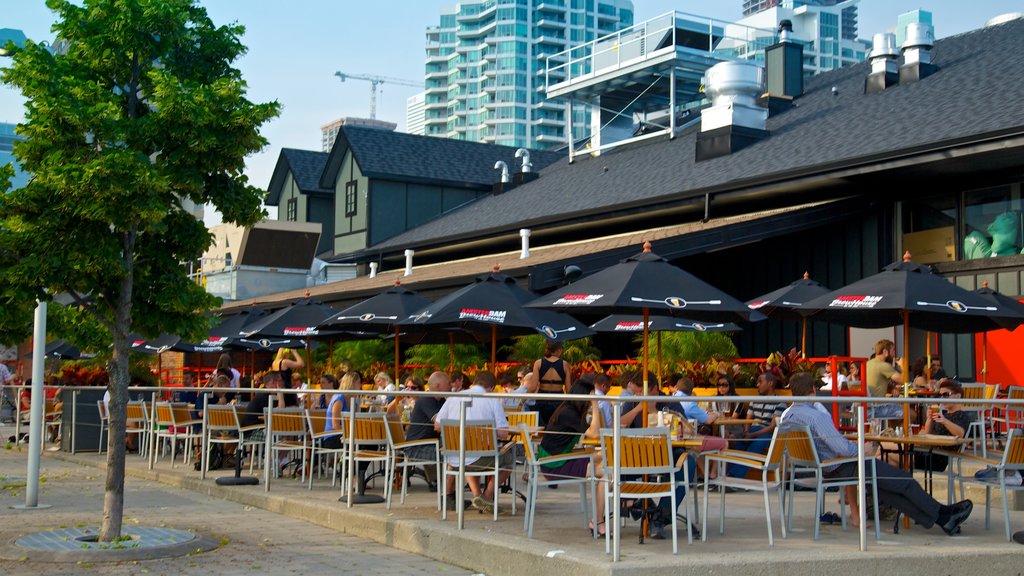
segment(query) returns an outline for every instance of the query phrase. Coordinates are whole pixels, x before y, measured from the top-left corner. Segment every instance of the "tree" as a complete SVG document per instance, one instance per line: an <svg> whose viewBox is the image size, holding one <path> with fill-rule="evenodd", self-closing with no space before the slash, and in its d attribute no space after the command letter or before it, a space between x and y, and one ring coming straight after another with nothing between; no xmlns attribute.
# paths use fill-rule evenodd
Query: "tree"
<svg viewBox="0 0 1024 576"><path fill-rule="evenodd" d="M262 191L249 185L243 173L244 158L267 145L257 129L279 113L277 102L258 104L246 100L246 84L232 64L244 51L241 25L215 26L195 0L85 0L77 5L65 0L46 0L59 19L52 29L68 46L66 53L53 54L32 41L13 51L13 65L3 70L2 81L21 90L26 99L26 121L17 128L27 139L16 144L15 155L32 178L28 184L0 199L0 264L6 272L2 299L20 305L55 294L69 294L76 305L71 310L101 325L113 343L110 365L110 434L101 541L110 541L120 535L123 512L125 425L131 331L152 336L164 331L196 338L205 325L201 313L220 303L189 280L182 263L197 258L212 240L202 223L181 208L183 201L214 205L226 222L250 225L262 217ZM26 330L27 319L0 327L9 333Z"/></svg>

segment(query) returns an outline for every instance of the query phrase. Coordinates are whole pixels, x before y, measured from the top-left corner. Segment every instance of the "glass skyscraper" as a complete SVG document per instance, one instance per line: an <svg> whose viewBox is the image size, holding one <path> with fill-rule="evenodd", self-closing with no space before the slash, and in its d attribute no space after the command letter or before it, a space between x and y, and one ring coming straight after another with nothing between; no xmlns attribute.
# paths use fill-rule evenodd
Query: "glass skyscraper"
<svg viewBox="0 0 1024 576"><path fill-rule="evenodd" d="M426 35L426 51L423 134L512 146L547 149L566 145L566 107L564 103L547 101L545 91L545 57L633 25L633 6L631 0L483 0L459 3L441 14L439 26L428 28ZM583 137L588 125L581 105L574 122L580 131L575 137Z"/></svg>

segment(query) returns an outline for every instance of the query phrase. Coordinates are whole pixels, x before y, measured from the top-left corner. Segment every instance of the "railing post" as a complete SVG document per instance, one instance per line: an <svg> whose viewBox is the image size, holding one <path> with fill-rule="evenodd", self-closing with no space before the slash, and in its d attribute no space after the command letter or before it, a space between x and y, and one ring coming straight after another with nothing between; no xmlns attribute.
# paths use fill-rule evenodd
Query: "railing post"
<svg viewBox="0 0 1024 576"><path fill-rule="evenodd" d="M76 451L77 436L75 432L77 425L78 389L72 391L72 412L71 425L70 429L67 427L62 425L63 430L62 431L63 441L68 441L70 446L70 453L75 455Z"/></svg>
<svg viewBox="0 0 1024 576"><path fill-rule="evenodd" d="M266 431L265 438L264 471L264 478L265 492L269 492L270 488L272 457L272 433L273 429L272 422L272 417L273 407L271 403L272 398L268 398L268 403L265 412Z"/></svg>
<svg viewBox="0 0 1024 576"><path fill-rule="evenodd" d="M621 403L616 401L613 406L613 444L614 448L613 461L613 471L611 476L613 493L613 502L617 505L612 508L612 526L606 526L606 530L613 530L612 534L613 544L613 562L618 562L620 559L620 525L621 521L619 504L621 495L620 489L620 485L618 480L620 472L620 442L621 420Z"/></svg>
<svg viewBox="0 0 1024 576"><path fill-rule="evenodd" d="M456 488L455 492L457 511L457 522L459 531L464 529L464 511L465 503L463 495L463 487L465 483L465 437L466 405L473 400L472 399L460 402L459 419L459 463Z"/></svg>
<svg viewBox="0 0 1024 576"><path fill-rule="evenodd" d="M155 392L151 398L151 416L149 422L149 429L148 433L150 438L149 447L148 469L151 470L154 468L157 448L157 441L158 423L156 417L157 413L156 406L158 396ZM108 437L109 439L109 430Z"/></svg>
<svg viewBox="0 0 1024 576"><path fill-rule="evenodd" d="M209 394L203 394L203 406L201 440L199 458L200 456L200 470L201 472L200 479L205 481L208 465L208 459L205 453L207 450L208 424L208 416Z"/></svg>
<svg viewBox="0 0 1024 576"><path fill-rule="evenodd" d="M347 398L350 412L348 441L349 447L346 455L347 463L347 472L346 507L351 509L354 493L353 488L354 472L355 434L354 434L356 414L359 412L360 396L350 396Z"/></svg>
<svg viewBox="0 0 1024 576"><path fill-rule="evenodd" d="M858 484L859 529L860 547L861 551L867 551L866 520L866 499L865 462L864 428L865 418L865 408L863 403L860 403L857 408L857 450ZM879 502L874 502L873 505L878 506ZM833 386L838 385L834 381Z"/></svg>

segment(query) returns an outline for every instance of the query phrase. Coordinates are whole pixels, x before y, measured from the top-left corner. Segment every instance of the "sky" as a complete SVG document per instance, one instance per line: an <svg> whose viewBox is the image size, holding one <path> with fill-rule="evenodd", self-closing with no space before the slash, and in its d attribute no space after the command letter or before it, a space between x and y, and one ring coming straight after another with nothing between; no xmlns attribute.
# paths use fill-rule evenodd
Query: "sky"
<svg viewBox="0 0 1024 576"><path fill-rule="evenodd" d="M270 141L265 151L248 158L246 172L252 184L266 189L281 147L321 150L320 126L342 116L369 117L370 83L351 79L343 83L334 75L336 71L423 81L426 27L438 25L441 8L455 3L432 0L290 0L201 0L215 24L238 22L247 28L242 40L249 49L236 63L249 85L249 99L258 102L277 100L283 107L281 115L264 126L261 133ZM931 10L937 39L983 26L990 17L1013 11L1024 11L1024 0L862 0L859 5L859 36L869 40L874 33L893 30L898 14L919 8ZM742 0L633 0L636 23L673 10L732 21L741 17ZM22 29L31 40L52 40L53 15L42 0L3 0L0 28ZM419 91L415 88L384 83L378 91L377 118L398 123L399 130L405 129L405 99ZM16 91L0 85L0 122L22 122L24 101ZM219 215L207 209L207 224L219 223Z"/></svg>

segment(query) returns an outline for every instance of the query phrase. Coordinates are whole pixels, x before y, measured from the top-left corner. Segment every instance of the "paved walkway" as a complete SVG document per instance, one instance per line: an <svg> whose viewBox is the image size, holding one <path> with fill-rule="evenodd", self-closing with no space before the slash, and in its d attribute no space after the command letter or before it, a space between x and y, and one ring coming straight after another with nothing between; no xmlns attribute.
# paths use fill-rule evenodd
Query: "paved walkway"
<svg viewBox="0 0 1024 576"><path fill-rule="evenodd" d="M284 574L353 574L362 575L435 574L456 575L473 573L466 570L290 517L150 481L128 478L126 482L125 524L164 526L201 532L224 544L214 551L176 558L116 563L90 562L68 564L0 559L0 574L7 576L38 576L48 574L81 574L224 575L261 573ZM9 428L2 427L3 441L0 445L0 547L11 552L13 539L27 533L82 524L98 524L102 516L104 470L43 457L40 503L53 505L51 509L32 511L14 511L11 506L24 503L24 478L27 446L5 447Z"/></svg>

